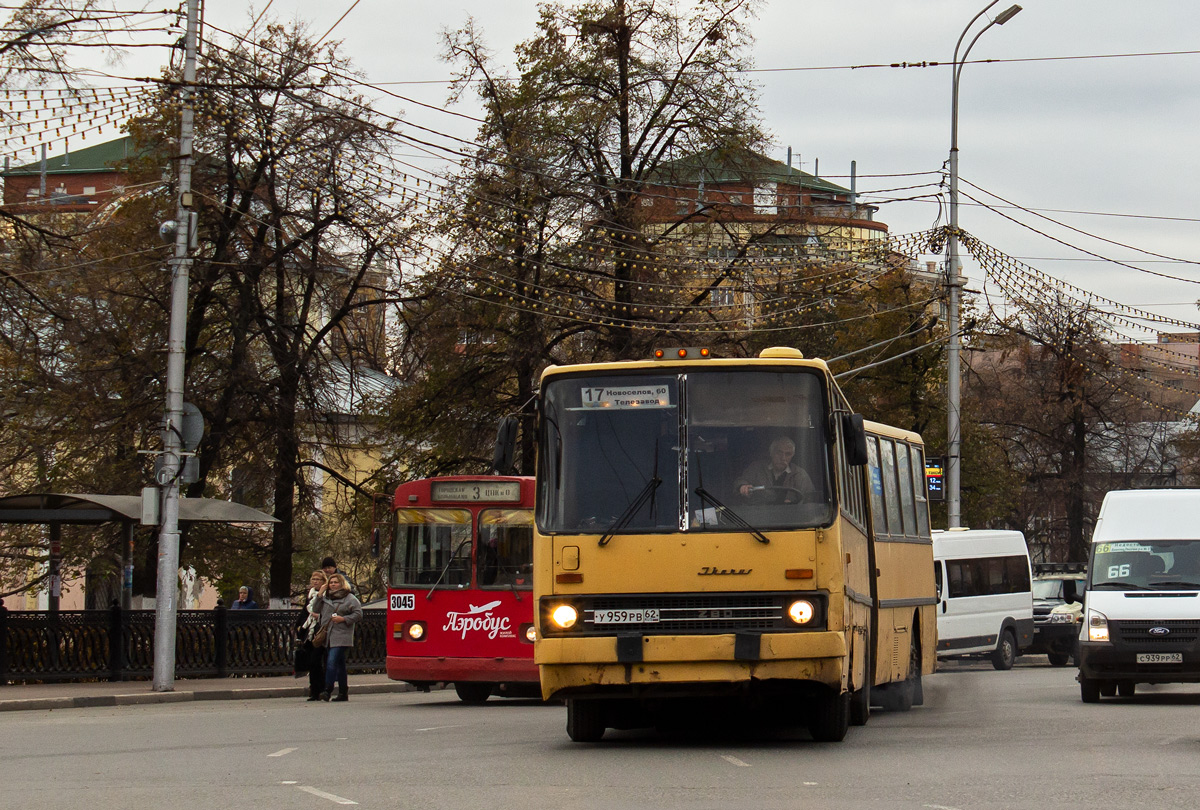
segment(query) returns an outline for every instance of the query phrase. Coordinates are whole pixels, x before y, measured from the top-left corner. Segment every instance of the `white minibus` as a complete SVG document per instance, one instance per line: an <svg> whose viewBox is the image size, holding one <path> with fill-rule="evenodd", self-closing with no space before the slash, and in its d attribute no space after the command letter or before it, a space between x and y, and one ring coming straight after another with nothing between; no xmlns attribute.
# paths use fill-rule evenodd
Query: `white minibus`
<svg viewBox="0 0 1200 810"><path fill-rule="evenodd" d="M1094 530L1079 650L1079 680L1083 702L1095 703L1103 696L1132 697L1137 683L1200 683L1200 489L1113 490L1104 497Z"/></svg>
<svg viewBox="0 0 1200 810"><path fill-rule="evenodd" d="M953 529L932 532L938 600L938 636L937 653L940 658L987 656L998 671L1011 669L1018 654L1032 644L1034 631L1030 560L1024 536L1020 531Z"/></svg>

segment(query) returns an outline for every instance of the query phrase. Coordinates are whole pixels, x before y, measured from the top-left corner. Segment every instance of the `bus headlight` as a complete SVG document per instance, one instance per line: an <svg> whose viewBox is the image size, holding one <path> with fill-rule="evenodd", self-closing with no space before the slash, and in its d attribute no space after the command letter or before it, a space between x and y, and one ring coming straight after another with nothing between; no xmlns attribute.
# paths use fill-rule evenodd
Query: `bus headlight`
<svg viewBox="0 0 1200 810"><path fill-rule="evenodd" d="M1106 615L1094 610L1088 610L1088 640L1094 642L1106 642L1110 641Z"/></svg>
<svg viewBox="0 0 1200 810"><path fill-rule="evenodd" d="M536 640L536 629L532 622L521 626L519 633L521 640L527 643L534 643Z"/></svg>
<svg viewBox="0 0 1200 810"><path fill-rule="evenodd" d="M788 614L790 619L795 623L801 625L809 623L813 618L815 614L815 610L813 604L808 600L802 598L792 602L788 607Z"/></svg>
<svg viewBox="0 0 1200 810"><path fill-rule="evenodd" d="M405 628L405 634L407 638L413 641L420 641L424 639L426 634L426 628L424 622L414 621L407 624Z"/></svg>
<svg viewBox="0 0 1200 810"><path fill-rule="evenodd" d="M568 629L574 626L578 619L578 611L571 605L564 604L556 606L551 613L551 619L556 626L561 629Z"/></svg>

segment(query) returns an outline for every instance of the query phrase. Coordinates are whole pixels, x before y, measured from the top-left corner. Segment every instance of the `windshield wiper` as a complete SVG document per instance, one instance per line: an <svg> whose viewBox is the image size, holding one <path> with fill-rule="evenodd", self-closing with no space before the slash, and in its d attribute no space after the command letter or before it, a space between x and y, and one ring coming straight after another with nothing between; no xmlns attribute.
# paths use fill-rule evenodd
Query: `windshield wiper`
<svg viewBox="0 0 1200 810"><path fill-rule="evenodd" d="M763 544L769 544L770 540L762 532L717 499L710 493L702 487L697 487L695 491L702 501L710 504L716 508L718 514L725 516L735 525L751 533Z"/></svg>
<svg viewBox="0 0 1200 810"><path fill-rule="evenodd" d="M655 474L647 482L638 495L600 538L598 545L605 546L619 530L625 526L645 503L651 498L658 487L662 483L662 479Z"/></svg>
<svg viewBox="0 0 1200 810"><path fill-rule="evenodd" d="M1128 582L1116 581L1109 581L1102 583L1097 583L1091 587L1096 590L1103 589L1136 590L1149 590L1150 588L1146 586Z"/></svg>
<svg viewBox="0 0 1200 810"><path fill-rule="evenodd" d="M1188 581L1178 580L1176 581L1157 581L1152 583L1152 587L1157 588L1165 588L1169 589L1174 588L1200 588L1200 583Z"/></svg>
<svg viewBox="0 0 1200 810"><path fill-rule="evenodd" d="M465 545L470 542L470 537L460 542L458 546L455 548L446 564L442 569L436 581L434 582L426 596L427 600L431 599L435 590L447 573L449 569L458 559L458 554Z"/></svg>

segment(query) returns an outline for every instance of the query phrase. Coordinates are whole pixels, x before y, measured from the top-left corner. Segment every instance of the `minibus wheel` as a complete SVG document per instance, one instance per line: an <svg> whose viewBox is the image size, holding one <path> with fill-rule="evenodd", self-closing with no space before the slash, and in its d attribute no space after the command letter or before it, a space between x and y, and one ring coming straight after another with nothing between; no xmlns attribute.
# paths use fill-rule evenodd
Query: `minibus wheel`
<svg viewBox="0 0 1200 810"><path fill-rule="evenodd" d="M1081 698L1084 703L1098 703L1101 696L1100 689L1100 685L1097 680L1085 677L1080 675L1079 680L1081 692Z"/></svg>
<svg viewBox="0 0 1200 810"><path fill-rule="evenodd" d="M1015 662L1017 651L1015 638L1011 629L1006 629L1002 631L1001 637L996 649L992 654L991 659L993 667L997 670L1011 670Z"/></svg>

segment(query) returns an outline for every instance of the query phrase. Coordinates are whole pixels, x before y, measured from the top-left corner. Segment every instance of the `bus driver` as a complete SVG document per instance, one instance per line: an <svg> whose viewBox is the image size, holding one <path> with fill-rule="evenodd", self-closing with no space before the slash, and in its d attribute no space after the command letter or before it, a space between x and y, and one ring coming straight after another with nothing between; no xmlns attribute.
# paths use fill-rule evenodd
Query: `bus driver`
<svg viewBox="0 0 1200 810"><path fill-rule="evenodd" d="M753 461L735 482L735 489L742 498L759 503L797 503L810 496L815 489L808 473L792 462L796 449L794 441L786 436L780 436L771 441L768 457Z"/></svg>

